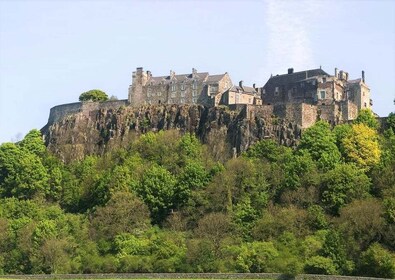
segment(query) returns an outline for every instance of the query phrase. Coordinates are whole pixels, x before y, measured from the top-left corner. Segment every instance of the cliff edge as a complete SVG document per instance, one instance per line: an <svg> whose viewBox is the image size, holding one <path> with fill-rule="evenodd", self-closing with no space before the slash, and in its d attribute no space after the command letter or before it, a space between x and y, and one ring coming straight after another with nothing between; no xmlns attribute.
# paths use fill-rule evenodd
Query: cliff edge
<svg viewBox="0 0 395 280"><path fill-rule="evenodd" d="M87 155L99 155L114 148L131 145L135 136L151 131L170 130L174 129L184 133L193 133L217 155L218 159L229 157L243 152L252 144L261 139L273 139L286 146L295 146L301 135L301 126L295 122L287 119L275 117L272 106L236 106L230 109L226 107L218 107L208 108L201 105L149 105L136 108L127 105L125 100L113 102L98 102L76 103L57 106L51 109L48 124L41 129L48 149L66 162L77 159L81 159Z"/></svg>

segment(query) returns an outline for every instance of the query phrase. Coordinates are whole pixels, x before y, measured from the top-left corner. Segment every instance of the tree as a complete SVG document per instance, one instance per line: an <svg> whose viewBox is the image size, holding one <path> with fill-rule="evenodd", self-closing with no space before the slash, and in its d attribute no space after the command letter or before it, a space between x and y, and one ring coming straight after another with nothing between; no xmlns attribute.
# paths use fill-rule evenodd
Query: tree
<svg viewBox="0 0 395 280"><path fill-rule="evenodd" d="M106 239L110 239L121 233L132 233L139 230L149 228L149 211L147 206L133 194L128 192L116 192L104 207L98 207L93 215L93 218L91 223L97 239L103 238Z"/></svg>
<svg viewBox="0 0 395 280"><path fill-rule="evenodd" d="M344 150L345 156L348 161L355 163L359 167L365 169L369 169L378 163L380 159L381 151L379 145L377 132L373 129L361 123L362 124L356 124L352 126L352 129L342 141L342 150Z"/></svg>
<svg viewBox="0 0 395 280"><path fill-rule="evenodd" d="M395 112L391 112L388 116L386 122L390 130L391 129L395 134Z"/></svg>
<svg viewBox="0 0 395 280"><path fill-rule="evenodd" d="M330 129L329 123L323 121L319 121L305 131L302 135L300 143L298 147L299 150L307 150L310 154L313 159L318 162L318 165L321 169L328 170L334 167L335 164L339 162L341 156L339 151L336 145L336 138L334 134Z"/></svg>
<svg viewBox="0 0 395 280"><path fill-rule="evenodd" d="M148 206L150 210L152 219L154 223L161 223L166 217L174 207L176 203L175 199L176 189L176 180L174 176L168 171L164 168L159 166L154 165L151 169L146 170L140 183L136 190L138 194L141 198Z"/></svg>
<svg viewBox="0 0 395 280"><path fill-rule="evenodd" d="M38 156L26 150L20 148L12 143L6 143L0 146L0 197L6 197L15 196L21 198L32 198L37 194L44 194L45 190L48 186L48 174L46 169Z"/></svg>
<svg viewBox="0 0 395 280"><path fill-rule="evenodd" d="M42 156L46 150L42 136L40 131L36 129L32 129L34 130L29 131L22 141L18 143L19 146L34 154L38 156Z"/></svg>
<svg viewBox="0 0 395 280"><path fill-rule="evenodd" d="M355 199L361 199L369 196L369 192L371 185L370 179L367 176L361 169L356 168L356 166L352 164L337 164L333 170L331 170L324 175L321 187L321 193L322 201L334 214L338 214L341 207L349 203Z"/></svg>
<svg viewBox="0 0 395 280"><path fill-rule="evenodd" d="M354 122L356 124L363 124L375 130L379 128L379 123L378 121L371 110L369 109L361 109L357 117Z"/></svg>
<svg viewBox="0 0 395 280"><path fill-rule="evenodd" d="M361 262L359 270L360 273L365 276L377 277L388 278L395 278L395 256L388 251L379 244L374 242L369 248L369 249L362 254Z"/></svg>
<svg viewBox="0 0 395 280"><path fill-rule="evenodd" d="M83 92L79 97L79 101L106 101L109 99L107 94L106 93L102 91L97 89L93 89L86 92Z"/></svg>

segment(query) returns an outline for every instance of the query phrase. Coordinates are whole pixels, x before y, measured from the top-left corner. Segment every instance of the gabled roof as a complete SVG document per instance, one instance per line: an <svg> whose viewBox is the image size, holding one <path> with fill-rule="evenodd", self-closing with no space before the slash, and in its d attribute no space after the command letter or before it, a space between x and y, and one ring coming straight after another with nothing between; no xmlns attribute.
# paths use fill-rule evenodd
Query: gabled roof
<svg viewBox="0 0 395 280"><path fill-rule="evenodd" d="M232 86L230 90L231 91L235 92L239 92L247 94L253 95L257 94L256 90L252 87L244 86L243 87L237 86Z"/></svg>
<svg viewBox="0 0 395 280"><path fill-rule="evenodd" d="M280 86L282 85L289 84L308 79L308 78L325 75L330 77L330 75L323 70L319 68L320 69L314 69L297 72L296 72L289 74L285 74L273 76L268 80L264 87L264 89L267 85L276 86Z"/></svg>
<svg viewBox="0 0 395 280"><path fill-rule="evenodd" d="M206 81L207 83L211 83L218 82L227 74L225 72L224 74L214 75L209 75Z"/></svg>

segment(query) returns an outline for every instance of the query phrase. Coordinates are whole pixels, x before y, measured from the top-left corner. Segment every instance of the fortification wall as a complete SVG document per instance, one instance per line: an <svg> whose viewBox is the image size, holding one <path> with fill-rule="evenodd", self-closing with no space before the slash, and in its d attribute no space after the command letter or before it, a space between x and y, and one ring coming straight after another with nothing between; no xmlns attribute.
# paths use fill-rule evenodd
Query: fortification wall
<svg viewBox="0 0 395 280"><path fill-rule="evenodd" d="M301 121L302 128L306 128L312 125L316 122L317 118L317 106L315 105L307 104L303 104L302 107L302 123Z"/></svg>
<svg viewBox="0 0 395 280"><path fill-rule="evenodd" d="M121 106L124 106L128 104L128 100L119 100L100 102L78 102L66 104L59 105L54 107L50 109L50 112L47 125L50 125L63 119L69 115L72 115L76 113L83 112L87 112L100 109L105 109L107 110L113 108L117 108Z"/></svg>
<svg viewBox="0 0 395 280"><path fill-rule="evenodd" d="M336 124L335 111L335 105L333 104L329 105L320 105L316 106L318 107L319 118L327 121L331 124Z"/></svg>

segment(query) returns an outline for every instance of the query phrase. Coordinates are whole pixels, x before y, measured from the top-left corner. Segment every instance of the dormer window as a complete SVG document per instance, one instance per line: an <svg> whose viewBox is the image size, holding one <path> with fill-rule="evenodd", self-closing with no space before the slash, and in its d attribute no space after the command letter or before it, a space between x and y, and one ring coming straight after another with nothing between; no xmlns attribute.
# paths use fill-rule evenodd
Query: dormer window
<svg viewBox="0 0 395 280"><path fill-rule="evenodd" d="M218 92L218 86L216 85L211 85L210 88L210 93L213 94Z"/></svg>

